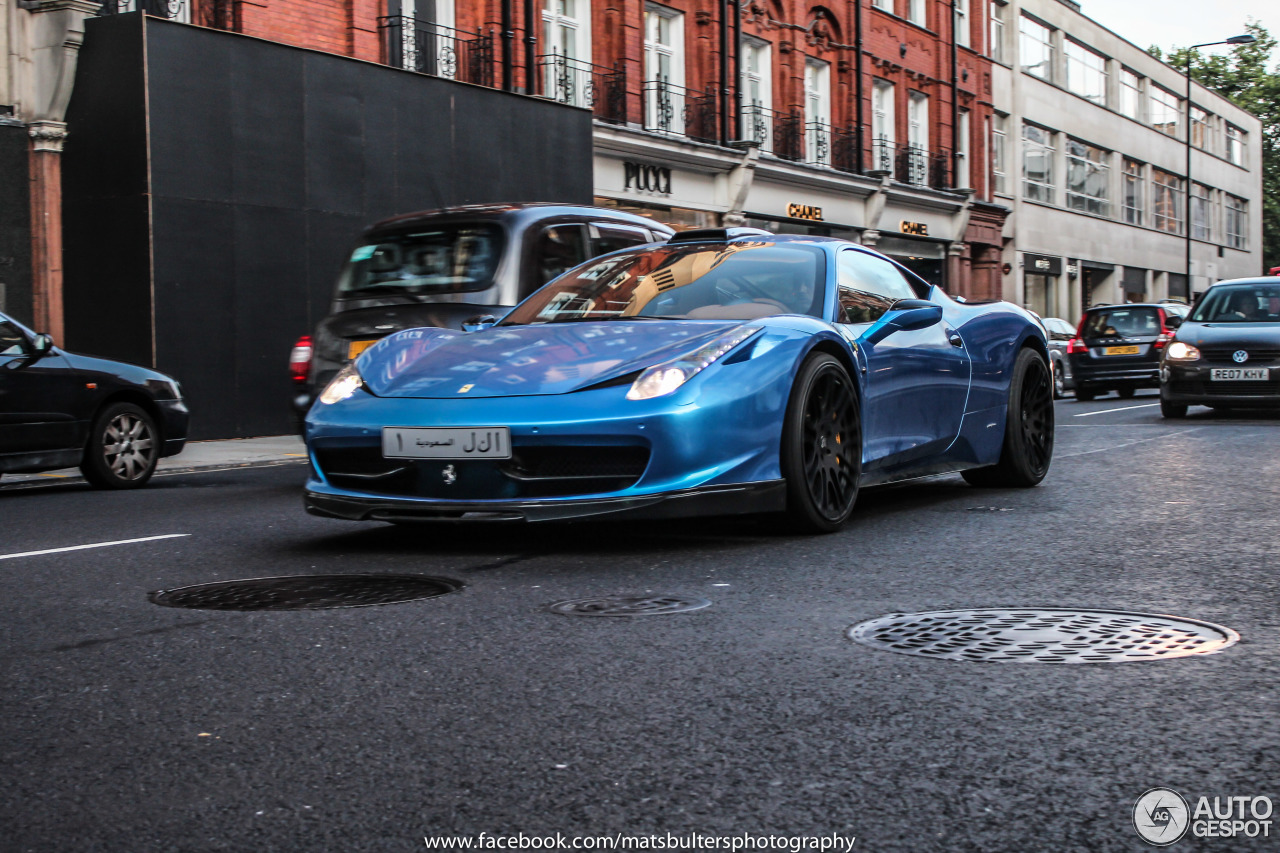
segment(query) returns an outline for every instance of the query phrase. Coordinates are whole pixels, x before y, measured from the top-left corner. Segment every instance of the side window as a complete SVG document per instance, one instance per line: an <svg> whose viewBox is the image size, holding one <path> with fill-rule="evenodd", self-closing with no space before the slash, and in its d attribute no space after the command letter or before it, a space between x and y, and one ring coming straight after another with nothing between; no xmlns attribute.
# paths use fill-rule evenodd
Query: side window
<svg viewBox="0 0 1280 853"><path fill-rule="evenodd" d="M28 343L26 338L16 326L6 321L0 321L0 358L26 355L28 351Z"/></svg>
<svg viewBox="0 0 1280 853"><path fill-rule="evenodd" d="M847 323L873 322L886 312L894 302L900 299L918 298L916 292L898 270L888 261L854 250L842 250L838 258L839 311L838 322Z"/></svg>
<svg viewBox="0 0 1280 853"><path fill-rule="evenodd" d="M595 223L590 226L591 238L591 256L601 255L619 250L653 242L651 235L647 230L639 227L609 223Z"/></svg>
<svg viewBox="0 0 1280 853"><path fill-rule="evenodd" d="M530 292L587 260L585 227L581 224L573 223L546 227L535 237L533 252L533 272Z"/></svg>

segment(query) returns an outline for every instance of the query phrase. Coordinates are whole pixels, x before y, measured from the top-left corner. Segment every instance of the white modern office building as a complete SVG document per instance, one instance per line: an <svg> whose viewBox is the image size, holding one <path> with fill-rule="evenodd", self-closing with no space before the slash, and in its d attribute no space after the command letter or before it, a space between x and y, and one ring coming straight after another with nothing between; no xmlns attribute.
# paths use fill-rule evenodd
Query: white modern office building
<svg viewBox="0 0 1280 853"><path fill-rule="evenodd" d="M1102 302L1152 301L1170 297L1187 299L1217 280L1261 274L1261 124L1257 118L1196 83L1188 104L1186 76L1094 21L1071 0L993 0L989 5L990 48L993 60L992 199L1013 209L1005 224L1004 297L1042 314L1076 321L1086 306ZM1238 34L1225 22L1207 21L1202 41L1212 41ZM1187 168L1187 135L1192 145L1190 177Z"/></svg>

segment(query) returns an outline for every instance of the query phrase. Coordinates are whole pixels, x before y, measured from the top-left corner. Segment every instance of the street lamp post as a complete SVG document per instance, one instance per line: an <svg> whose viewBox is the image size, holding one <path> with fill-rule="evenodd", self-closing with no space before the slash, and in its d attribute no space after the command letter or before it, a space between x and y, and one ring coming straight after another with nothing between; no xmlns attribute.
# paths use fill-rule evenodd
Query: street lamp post
<svg viewBox="0 0 1280 853"><path fill-rule="evenodd" d="M1193 192L1192 169L1192 96L1191 60L1194 52L1200 48L1225 44L1236 45L1253 43L1255 39L1254 35L1245 34L1231 37L1222 41L1193 45L1187 48L1184 60L1184 74L1186 81L1185 182L1185 217L1184 221L1185 251L1185 270L1188 300L1193 297L1191 266L1192 240L1192 204Z"/></svg>

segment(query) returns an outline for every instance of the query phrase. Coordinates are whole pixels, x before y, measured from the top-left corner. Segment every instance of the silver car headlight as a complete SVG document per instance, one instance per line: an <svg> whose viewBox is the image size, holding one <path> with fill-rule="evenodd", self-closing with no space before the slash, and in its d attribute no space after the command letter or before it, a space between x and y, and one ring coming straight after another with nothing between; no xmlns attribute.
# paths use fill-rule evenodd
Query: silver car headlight
<svg viewBox="0 0 1280 853"><path fill-rule="evenodd" d="M715 338L697 350L674 359L648 368L634 381L626 396L630 400L645 400L667 395L673 393L694 376L761 330L759 326L747 326L732 330Z"/></svg>
<svg viewBox="0 0 1280 853"><path fill-rule="evenodd" d="M334 404L348 398L364 385L364 381L356 367L356 363L352 362L340 370L320 395L319 402L328 405Z"/></svg>

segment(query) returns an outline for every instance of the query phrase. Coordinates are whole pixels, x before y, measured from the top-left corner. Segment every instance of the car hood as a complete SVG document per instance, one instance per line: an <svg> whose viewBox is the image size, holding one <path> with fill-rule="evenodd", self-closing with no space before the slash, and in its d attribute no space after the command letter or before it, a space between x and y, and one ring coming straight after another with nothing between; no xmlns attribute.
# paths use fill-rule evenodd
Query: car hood
<svg viewBox="0 0 1280 853"><path fill-rule="evenodd" d="M1220 345L1259 346L1280 347L1280 323L1257 323L1236 322L1232 323L1184 323L1178 330L1175 339L1198 347Z"/></svg>
<svg viewBox="0 0 1280 853"><path fill-rule="evenodd" d="M523 396L566 393L641 370L694 349L727 330L742 324L738 321L726 322L691 321L616 321L500 326L471 334L436 328L411 329L384 339L361 356L357 364L368 388L376 396L434 398Z"/></svg>

